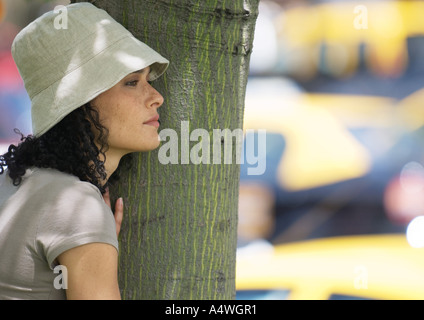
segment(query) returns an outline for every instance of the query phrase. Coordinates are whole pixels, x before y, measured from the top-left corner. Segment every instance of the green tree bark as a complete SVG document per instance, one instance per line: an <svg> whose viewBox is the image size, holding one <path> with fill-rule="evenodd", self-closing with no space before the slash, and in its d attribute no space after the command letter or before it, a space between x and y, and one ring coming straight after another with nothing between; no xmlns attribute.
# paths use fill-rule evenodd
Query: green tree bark
<svg viewBox="0 0 424 320"><path fill-rule="evenodd" d="M161 164L158 158L159 149L148 153L137 154L129 173L121 171L122 177L118 187L110 191L116 196L123 195L125 204L125 215L120 237L120 252L119 279L123 299L233 299L235 295L235 275L237 227L238 192L240 167L234 155L239 151L236 139L232 139L232 164L224 164L224 145L229 143L228 136L222 139L220 164L213 164L212 129L228 129L232 131L243 126L244 101L250 56L259 0L97 0L93 4L104 9L131 31L134 35L169 59L171 63L166 74L152 85L165 97L165 103L159 110L162 123L160 129L171 128L180 133L183 121L189 121L190 133L197 128L206 129L210 134L210 164L185 164L180 151L178 164ZM179 148L191 148L199 142L188 142L179 134Z"/></svg>

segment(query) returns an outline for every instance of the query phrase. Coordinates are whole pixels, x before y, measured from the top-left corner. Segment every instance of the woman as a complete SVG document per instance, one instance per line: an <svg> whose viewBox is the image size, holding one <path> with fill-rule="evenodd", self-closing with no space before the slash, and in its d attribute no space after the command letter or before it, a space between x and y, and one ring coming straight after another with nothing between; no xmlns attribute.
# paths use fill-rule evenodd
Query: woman
<svg viewBox="0 0 424 320"><path fill-rule="evenodd" d="M158 129L159 125L157 109L163 104L163 97L149 84L166 71L168 61L143 43L139 41L104 11L88 3L68 5L60 14L66 14L67 28L57 28L58 12L48 12L19 32L12 45L12 53L31 100L33 135L21 139L19 146L11 145L7 153L0 157L0 260L0 299L120 299L120 294L117 279L118 251L118 236L123 213L122 198L118 199L112 213L108 189L108 184L122 157L132 152L153 150L159 146Z"/></svg>

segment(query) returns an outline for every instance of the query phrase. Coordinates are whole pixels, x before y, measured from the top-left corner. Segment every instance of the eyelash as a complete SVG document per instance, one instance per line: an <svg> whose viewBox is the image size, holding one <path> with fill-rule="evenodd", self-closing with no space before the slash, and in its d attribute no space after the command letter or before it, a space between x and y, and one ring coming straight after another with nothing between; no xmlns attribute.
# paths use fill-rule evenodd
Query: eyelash
<svg viewBox="0 0 424 320"><path fill-rule="evenodd" d="M125 83L126 86L132 86L134 87L138 84L139 80L133 80L135 81L130 81ZM151 86L152 82L153 81L147 81Z"/></svg>
<svg viewBox="0 0 424 320"><path fill-rule="evenodd" d="M138 84L139 80L136 80L127 82L126 83L125 85L128 86L132 86L134 87Z"/></svg>

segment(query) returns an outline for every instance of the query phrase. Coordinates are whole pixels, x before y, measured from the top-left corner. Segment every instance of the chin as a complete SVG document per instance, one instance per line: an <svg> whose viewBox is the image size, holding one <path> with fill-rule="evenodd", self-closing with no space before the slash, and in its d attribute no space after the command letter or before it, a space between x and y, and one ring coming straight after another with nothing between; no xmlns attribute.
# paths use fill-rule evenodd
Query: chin
<svg viewBox="0 0 424 320"><path fill-rule="evenodd" d="M160 146L160 142L158 138L157 138L149 141L148 143L144 143L143 147L138 150L138 151L145 152L151 151L156 149Z"/></svg>
<svg viewBox="0 0 424 320"><path fill-rule="evenodd" d="M149 151L157 149L160 145L160 141L158 140L155 142L154 143Z"/></svg>

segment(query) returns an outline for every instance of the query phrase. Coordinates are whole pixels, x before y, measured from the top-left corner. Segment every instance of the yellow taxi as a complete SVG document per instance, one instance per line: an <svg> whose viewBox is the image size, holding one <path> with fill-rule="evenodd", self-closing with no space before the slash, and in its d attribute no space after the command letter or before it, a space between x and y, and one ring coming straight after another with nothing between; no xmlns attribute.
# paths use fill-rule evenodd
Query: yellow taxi
<svg viewBox="0 0 424 320"><path fill-rule="evenodd" d="M424 248L415 248L409 245L405 235L400 234L346 236L304 241L274 246L263 244L254 244L238 250L236 279L237 299L291 299L302 300L311 299L315 300L328 299L376 299L383 300L424 299Z"/></svg>

